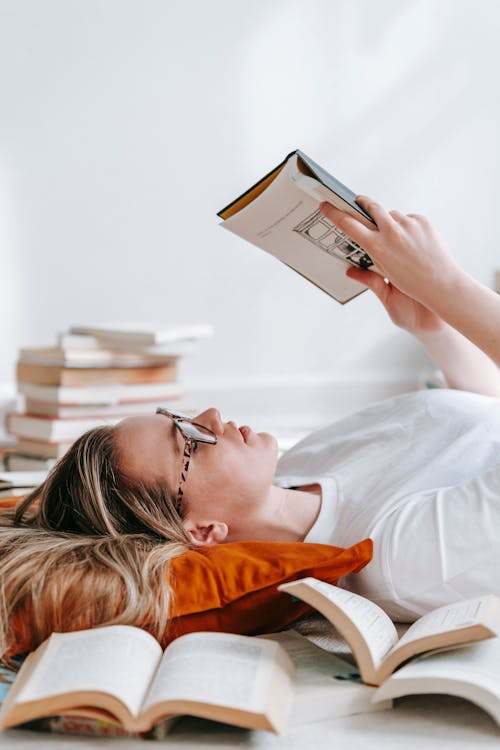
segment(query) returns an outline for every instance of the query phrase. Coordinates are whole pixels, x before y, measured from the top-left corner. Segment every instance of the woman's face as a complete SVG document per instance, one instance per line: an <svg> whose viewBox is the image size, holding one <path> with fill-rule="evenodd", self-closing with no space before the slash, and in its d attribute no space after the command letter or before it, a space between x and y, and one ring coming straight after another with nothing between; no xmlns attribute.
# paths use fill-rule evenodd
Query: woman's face
<svg viewBox="0 0 500 750"><path fill-rule="evenodd" d="M211 408L193 417L194 421L210 429L217 437L217 444L198 443L197 449L192 452L186 480L183 486L185 514L184 524L190 532L196 524L209 533L211 523L222 523L226 528L227 540L237 537L245 519L259 515L269 495L275 471L278 453L276 439L266 432L256 433L247 426L239 428L233 421L222 422L218 409ZM172 419L161 414L148 416L131 417L120 422L116 429L117 445L121 470L133 479L145 482L158 481L166 486L172 498L176 500L181 478L184 438ZM216 538L208 542L212 543L225 540ZM225 532L219 528L219 536Z"/></svg>

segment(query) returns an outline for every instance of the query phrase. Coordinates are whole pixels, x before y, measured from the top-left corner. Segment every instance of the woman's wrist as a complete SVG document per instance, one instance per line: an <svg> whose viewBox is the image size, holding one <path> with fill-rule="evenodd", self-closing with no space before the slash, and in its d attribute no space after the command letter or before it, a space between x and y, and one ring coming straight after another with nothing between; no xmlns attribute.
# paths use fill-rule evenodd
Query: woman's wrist
<svg viewBox="0 0 500 750"><path fill-rule="evenodd" d="M423 287L420 297L420 301L430 309L434 311L436 315L443 319L447 319L448 313L456 304L457 300L470 295L472 278L457 264L451 262L446 269L445 273L438 273L431 275L427 282Z"/></svg>
<svg viewBox="0 0 500 750"><path fill-rule="evenodd" d="M438 343L449 338L453 333L454 329L447 323L436 315L436 320L431 327L423 328L413 332L413 334L426 349L433 347Z"/></svg>

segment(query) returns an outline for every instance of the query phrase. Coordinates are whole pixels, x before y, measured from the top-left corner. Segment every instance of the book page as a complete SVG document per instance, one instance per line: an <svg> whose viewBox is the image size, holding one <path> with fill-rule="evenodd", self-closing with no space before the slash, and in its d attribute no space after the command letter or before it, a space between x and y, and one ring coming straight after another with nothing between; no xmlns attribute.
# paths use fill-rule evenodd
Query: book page
<svg viewBox="0 0 500 750"><path fill-rule="evenodd" d="M490 713L496 722L500 724L500 638L494 638L468 645L437 652L432 652L414 659L388 678L377 691L374 698L375 701L398 697L403 695L427 693L442 693L462 697L474 702Z"/></svg>
<svg viewBox="0 0 500 750"><path fill-rule="evenodd" d="M366 253L320 213L319 200L312 197L295 184L291 176L295 157L291 158L273 182L256 198L244 208L223 222L222 226L269 253L294 269L321 289L339 301L344 302L359 294L366 287L344 276L347 265L360 265L360 260Z"/></svg>
<svg viewBox="0 0 500 750"><path fill-rule="evenodd" d="M409 678L444 679L458 680L486 688L500 699L500 640L495 638L443 651L433 652L414 659L391 676L390 681Z"/></svg>
<svg viewBox="0 0 500 750"><path fill-rule="evenodd" d="M177 639L168 646L144 705L145 710L157 703L169 700L187 700L224 706L254 712L263 712L268 706L268 690L278 645L247 636L203 632L188 634Z"/></svg>
<svg viewBox="0 0 500 750"><path fill-rule="evenodd" d="M420 638L429 637L480 624L485 610L490 600L489 595L471 600L458 602L441 607L423 616L412 624L393 649L394 651L403 646Z"/></svg>
<svg viewBox="0 0 500 750"><path fill-rule="evenodd" d="M47 649L32 675L17 697L17 702L37 700L53 695L76 691L97 691L110 693L122 701L134 717L139 714L142 702L162 655L162 648L151 635L137 628L126 626L111 626L62 634L53 634L49 640Z"/></svg>
<svg viewBox="0 0 500 750"><path fill-rule="evenodd" d="M359 633L369 649L375 668L377 668L396 643L398 639L396 628L390 618L380 607L364 597L319 580L312 578L307 578L301 581L316 590L343 612ZM283 590L289 590L293 594L294 582L279 588ZM336 621L332 620L333 624L338 627ZM342 635L348 640L345 631Z"/></svg>
<svg viewBox="0 0 500 750"><path fill-rule="evenodd" d="M332 680L349 681L361 683L360 675L357 667L316 645L306 638L295 631L290 630L258 637L276 641L281 645L290 657L295 667L294 686L298 691L306 690L311 686L325 685L331 688ZM368 692L374 689L365 687Z"/></svg>
<svg viewBox="0 0 500 750"><path fill-rule="evenodd" d="M290 714L290 724L296 726L300 724L326 720L338 716L365 713L388 708L390 704L382 705L373 703L372 698L376 688L362 684L360 675L357 667L320 647L293 630L260 636L278 642L285 650L293 662L295 669L293 680L293 699Z"/></svg>

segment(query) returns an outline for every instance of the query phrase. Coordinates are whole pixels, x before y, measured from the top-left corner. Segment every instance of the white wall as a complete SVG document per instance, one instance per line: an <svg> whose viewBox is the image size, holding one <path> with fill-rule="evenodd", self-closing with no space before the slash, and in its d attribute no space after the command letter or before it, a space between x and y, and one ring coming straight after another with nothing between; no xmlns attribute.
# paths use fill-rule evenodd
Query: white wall
<svg viewBox="0 0 500 750"><path fill-rule="evenodd" d="M438 224L465 268L488 284L499 264L497 207L500 184L500 102L498 91L500 4L494 0L227 0L176 2L165 0L0 0L0 328L2 351L0 383L12 381L16 349L22 345L45 345L70 324L118 320L211 321L217 335L183 366L185 377L269 376L378 371L407 374L419 370L423 360L417 345L390 325L375 299L367 294L343 308L271 258L220 229L214 213L298 146L354 189L376 196L391 207L429 214Z"/></svg>

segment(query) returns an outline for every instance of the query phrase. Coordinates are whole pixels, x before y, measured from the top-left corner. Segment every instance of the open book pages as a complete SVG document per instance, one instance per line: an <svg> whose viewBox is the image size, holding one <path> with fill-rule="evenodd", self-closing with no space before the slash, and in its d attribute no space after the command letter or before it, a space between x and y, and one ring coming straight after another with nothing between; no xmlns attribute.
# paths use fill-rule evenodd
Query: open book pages
<svg viewBox="0 0 500 750"><path fill-rule="evenodd" d="M358 670L350 663L316 645L293 629L260 637L278 642L285 650L293 662L295 669L292 685L293 695L289 725L293 726L327 720L341 716L372 712L376 710L385 710L392 707L392 700L373 702L376 688L362 684Z"/></svg>
<svg viewBox="0 0 500 750"><path fill-rule="evenodd" d="M346 267L350 265L376 270L371 260L362 248L320 213L319 202L326 200L356 216L366 224L373 225L373 221L354 201L355 194L332 177L301 152L297 151L289 155L282 164L218 214L223 219L222 226L272 255L296 271L338 301L344 304L367 288L345 276Z"/></svg>
<svg viewBox="0 0 500 750"><path fill-rule="evenodd" d="M363 597L314 578L305 578L288 584L283 584L277 588L291 594L308 603L332 622L349 644L356 659L363 682L374 685L376 680L377 671L385 657L397 642L398 638L394 624L382 609Z"/></svg>
<svg viewBox="0 0 500 750"><path fill-rule="evenodd" d="M471 600L447 605L425 615L410 627L400 641L393 623L383 610L377 605L363 597L314 578L306 578L278 587L312 605L335 625L351 647L358 664L363 682L377 686L392 673L398 666L411 657L429 650L461 644L492 637L500 633L500 599L492 594Z"/></svg>
<svg viewBox="0 0 500 750"><path fill-rule="evenodd" d="M234 724L245 727L267 729L278 733L284 731L290 707L293 664L279 644L270 641L222 633L192 633L172 641L167 650L143 705L144 728L148 727L157 717L159 707L165 706L171 714L185 713Z"/></svg>
<svg viewBox="0 0 500 750"><path fill-rule="evenodd" d="M382 702L405 695L427 693L440 693L457 696L471 701L490 714L496 723L500 725L500 638L494 638L456 648L427 653L414 659L389 677L376 692L373 700Z"/></svg>
<svg viewBox="0 0 500 750"><path fill-rule="evenodd" d="M402 663L413 656L432 649L447 648L457 645L494 637L500 634L500 600L494 594L446 605L428 613L412 624L386 657L379 673L380 682L384 680Z"/></svg>
<svg viewBox="0 0 500 750"><path fill-rule="evenodd" d="M282 732L286 723L291 697L292 662L278 643L225 633L192 633L175 640L164 653L155 639L142 629L126 626L111 626L63 634L55 633L26 659L0 711L0 729L46 716L67 714L116 722L131 732L146 731L162 719L181 714L188 714L249 727Z"/></svg>

